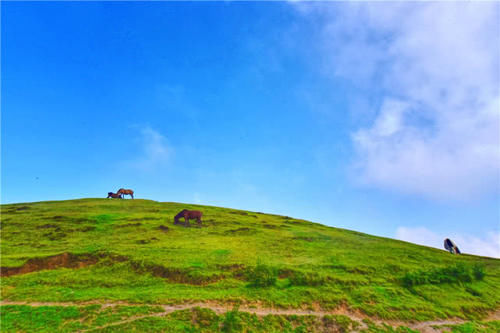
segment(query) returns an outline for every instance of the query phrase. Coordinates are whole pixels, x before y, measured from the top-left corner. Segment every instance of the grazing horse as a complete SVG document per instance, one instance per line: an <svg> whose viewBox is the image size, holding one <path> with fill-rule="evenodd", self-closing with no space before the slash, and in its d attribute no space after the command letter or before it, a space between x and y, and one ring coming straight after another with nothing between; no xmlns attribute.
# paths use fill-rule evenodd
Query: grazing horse
<svg viewBox="0 0 500 333"><path fill-rule="evenodd" d="M455 254L461 254L460 250L459 249L455 243L448 238L447 237L444 241L444 245L445 249L449 251L450 253Z"/></svg>
<svg viewBox="0 0 500 333"><path fill-rule="evenodd" d="M134 198L133 193L134 195L134 191L130 189L126 189L120 188L117 193L117 194L124 195L122 196L126 195L130 195L133 200Z"/></svg>
<svg viewBox="0 0 500 333"><path fill-rule="evenodd" d="M195 210L188 210L184 209L175 216L174 220L174 224L179 224L179 219L183 217L185 220L184 226L186 227L190 226L189 221L189 219L196 219L199 226L201 223L202 212Z"/></svg>
<svg viewBox="0 0 500 333"><path fill-rule="evenodd" d="M112 192L108 192L108 194L107 198L117 198L122 199L122 197L120 193L116 193L116 194Z"/></svg>

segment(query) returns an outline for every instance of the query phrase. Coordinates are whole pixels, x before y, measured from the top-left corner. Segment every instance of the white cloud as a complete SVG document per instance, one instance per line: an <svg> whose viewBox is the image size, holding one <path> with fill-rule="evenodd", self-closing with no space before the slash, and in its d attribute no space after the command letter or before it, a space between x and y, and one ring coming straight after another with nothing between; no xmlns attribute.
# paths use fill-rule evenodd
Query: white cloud
<svg viewBox="0 0 500 333"><path fill-rule="evenodd" d="M377 105L370 105L379 111L369 125L352 131L352 141L356 151L355 171L360 182L365 185L439 199L468 199L487 193L498 192L500 188L500 47L500 3L464 3L412 3L298 4L304 14L319 16L324 19L323 58L325 72L329 75L351 81L363 94L370 94L378 99Z"/></svg>
<svg viewBox="0 0 500 333"><path fill-rule="evenodd" d="M403 125L404 115L408 110L408 104L400 101L394 100L385 100L383 106L381 107L380 114L376 120L372 128L373 133L372 134L379 137L388 137L396 134L403 129Z"/></svg>
<svg viewBox="0 0 500 333"><path fill-rule="evenodd" d="M141 155L136 158L132 163L133 166L139 169L148 171L154 168L165 164L170 158L173 152L173 148L169 145L165 136L148 126L140 127L140 136L139 140L141 147Z"/></svg>
<svg viewBox="0 0 500 333"><path fill-rule="evenodd" d="M486 234L484 238L475 237L470 235L466 235L454 233L446 234L439 234L431 231L424 227L398 227L396 233L396 238L405 241L437 248L444 249L443 243L445 238L449 238L455 242L463 254L464 253L500 258L500 232L491 231Z"/></svg>

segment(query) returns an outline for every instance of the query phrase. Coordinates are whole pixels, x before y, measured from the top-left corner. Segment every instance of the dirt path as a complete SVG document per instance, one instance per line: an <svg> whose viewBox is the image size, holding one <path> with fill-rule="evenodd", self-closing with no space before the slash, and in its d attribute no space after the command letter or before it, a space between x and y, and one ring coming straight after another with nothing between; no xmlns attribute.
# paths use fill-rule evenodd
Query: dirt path
<svg viewBox="0 0 500 333"><path fill-rule="evenodd" d="M344 315L360 324L358 331L367 327L362 319L369 319L373 322L380 325L384 323L394 327L401 326L405 326L423 333L441 332L431 326L451 325L462 324L468 320L458 319L437 320L421 322L409 322L393 320L382 320L369 317L361 313L352 311L345 307L340 307L333 310L318 310L266 308L241 305L237 311L255 314L259 316L272 315L298 315L302 316L309 315L320 317L327 315ZM140 305L149 306L157 306L162 307L164 311L156 313L131 317L124 320L111 323L80 332L87 332L94 331L111 326L115 326L127 323L144 318L151 317L159 317L164 316L175 311L190 309L195 307L208 308L220 315L232 310L234 305L226 304L226 305L214 302L200 302L180 304L142 304L123 302L101 302L97 301L79 302L33 302L11 301L0 301L0 305L18 305L41 306L75 306L100 305L104 308L118 306L136 306ZM500 308L490 314L485 320L500 320Z"/></svg>

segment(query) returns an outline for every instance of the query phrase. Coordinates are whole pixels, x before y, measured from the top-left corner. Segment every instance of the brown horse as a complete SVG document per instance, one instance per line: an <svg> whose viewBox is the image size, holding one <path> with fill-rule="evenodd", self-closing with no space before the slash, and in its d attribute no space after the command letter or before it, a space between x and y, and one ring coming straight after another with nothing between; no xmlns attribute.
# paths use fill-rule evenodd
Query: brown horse
<svg viewBox="0 0 500 333"><path fill-rule="evenodd" d="M134 195L134 191L130 189L126 189L120 188L117 193L117 194L124 195L122 196L126 195L130 195L133 200L134 198L133 193Z"/></svg>
<svg viewBox="0 0 500 333"><path fill-rule="evenodd" d="M122 198L121 194L117 193L116 194L112 192L108 192L108 194L107 198L117 198L122 199Z"/></svg>
<svg viewBox="0 0 500 333"><path fill-rule="evenodd" d="M179 219L183 217L185 220L184 226L188 227L189 225L190 227L189 220L190 219L196 219L199 226L201 223L202 212L195 210L187 210L185 209L180 212L174 217L174 224L179 224Z"/></svg>

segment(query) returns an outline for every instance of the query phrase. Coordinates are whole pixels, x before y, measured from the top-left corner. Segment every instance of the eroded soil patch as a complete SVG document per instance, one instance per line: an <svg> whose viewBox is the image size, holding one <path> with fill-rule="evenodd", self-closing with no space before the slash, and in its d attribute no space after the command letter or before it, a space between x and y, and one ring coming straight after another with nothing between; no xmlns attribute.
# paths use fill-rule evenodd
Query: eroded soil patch
<svg viewBox="0 0 500 333"><path fill-rule="evenodd" d="M136 223L129 223L121 225L116 225L113 227L118 228L133 227L137 227L142 225L142 223L138 223L140 222Z"/></svg>
<svg viewBox="0 0 500 333"><path fill-rule="evenodd" d="M242 228L233 229L224 231L224 235L248 235L257 233L257 231L253 229L251 229L247 227L240 227Z"/></svg>
<svg viewBox="0 0 500 333"><path fill-rule="evenodd" d="M170 282L198 285L203 285L219 281L226 276L223 274L214 274L208 275L202 274L196 269L172 267L167 267L160 265L149 263L142 263L131 261L131 267L139 274L149 273L154 276L164 278Z"/></svg>
<svg viewBox="0 0 500 333"><path fill-rule="evenodd" d="M42 270L49 270L61 268L82 268L87 266L96 264L102 256L99 256L87 254L82 254L62 253L62 254L41 258L31 258L23 265L19 267L0 267L0 276L5 277L14 275L25 274Z"/></svg>
<svg viewBox="0 0 500 333"><path fill-rule="evenodd" d="M207 274L195 269L189 268L167 267L152 263L137 262L127 257L105 253L91 254L83 254L64 253L41 258L32 258L27 260L26 263L18 267L0 267L0 277L6 277L30 273L45 270L52 270L62 268L78 269L97 264L100 260L110 261L111 263L118 262L129 262L132 269L140 274L150 274L154 276L163 278L174 283L181 283L197 285L202 285L218 281L226 277L225 274ZM139 242L147 243L158 238L153 238L150 240L140 240Z"/></svg>
<svg viewBox="0 0 500 333"><path fill-rule="evenodd" d="M164 225L160 225L157 229L162 231L165 232L169 231L169 227L168 227Z"/></svg>
<svg viewBox="0 0 500 333"><path fill-rule="evenodd" d="M378 331L388 332L387 328L391 327L391 332L406 332L408 328L422 332L436 332L449 331L449 326L466 323L466 319L455 318L441 319L429 321L418 321L384 320L368 316L364 314L350 309L344 305L334 309L288 309L266 308L258 304L241 304L236 312L254 314L260 317L271 315L282 316L301 316L316 317L322 325L318 327L320 332L356 332L370 327ZM228 312L235 312L233 303L220 303L212 301L204 302L191 302L180 304L154 304L156 309L146 314L133 315L128 318L121 318L115 321L91 328L81 330L81 332L100 330L112 326L116 326L149 317L162 317L177 311L190 310L195 316L190 318L194 323L198 318L197 313L204 309L209 309L217 315L222 315ZM101 305L99 312L112 308L117 308L127 306L143 306L147 304L120 302L101 302L97 301L79 302L30 302L10 301L2 300L0 305L25 305L34 307L43 306L76 306ZM498 309L482 319L486 321L498 320L500 310Z"/></svg>
<svg viewBox="0 0 500 333"><path fill-rule="evenodd" d="M60 227L58 225L50 224L45 224L43 225L38 226L35 228L40 229L42 229L53 228L57 230L60 230Z"/></svg>

